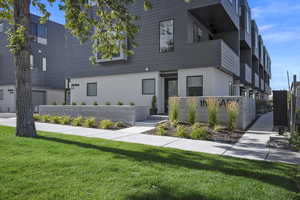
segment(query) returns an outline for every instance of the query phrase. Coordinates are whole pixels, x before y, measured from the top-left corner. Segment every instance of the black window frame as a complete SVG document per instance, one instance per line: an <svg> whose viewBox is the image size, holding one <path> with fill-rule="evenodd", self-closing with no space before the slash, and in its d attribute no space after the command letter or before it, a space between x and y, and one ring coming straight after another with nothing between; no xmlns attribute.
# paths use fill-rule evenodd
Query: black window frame
<svg viewBox="0 0 300 200"><path fill-rule="evenodd" d="M168 19L160 20L158 25L159 39L159 53L170 53L175 51L175 19L173 18L166 18ZM167 21L173 21L173 49L170 51L161 51L161 33L160 35L161 31L161 24L162 22L166 22Z"/></svg>
<svg viewBox="0 0 300 200"><path fill-rule="evenodd" d="M203 91L204 87L204 82L203 80L204 76L202 75L197 75L195 76L186 76L186 96L189 97L198 97L196 96L191 96L189 93L189 88L201 88L199 87L189 87L188 82L189 78L195 78L200 77L202 81L202 85L201 90L202 95L199 96L204 96L204 89Z"/></svg>
<svg viewBox="0 0 300 200"><path fill-rule="evenodd" d="M151 78L147 79L142 79L142 95L156 95L156 79L154 78ZM154 81L154 92L152 93L145 93L144 88L144 81Z"/></svg>
<svg viewBox="0 0 300 200"><path fill-rule="evenodd" d="M86 94L87 92L87 97L97 97L98 95L98 83L96 82L89 82L88 84L87 82L86 88L87 86L87 91ZM95 84L96 86L96 94L94 95L90 95L89 92L89 85L92 85L90 84Z"/></svg>

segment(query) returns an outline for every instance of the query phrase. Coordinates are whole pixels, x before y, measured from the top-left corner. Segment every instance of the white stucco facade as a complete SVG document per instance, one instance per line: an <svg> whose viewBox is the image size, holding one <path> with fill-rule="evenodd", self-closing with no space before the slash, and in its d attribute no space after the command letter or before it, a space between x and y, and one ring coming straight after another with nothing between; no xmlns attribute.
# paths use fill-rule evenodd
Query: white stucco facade
<svg viewBox="0 0 300 200"><path fill-rule="evenodd" d="M55 102L58 104L62 104L65 100L65 94L64 90L51 89L47 89L43 88L33 87L32 92L33 90L33 99L35 99L35 103L41 105L49 105L54 103ZM1 85L0 87L0 91L3 91L3 97L2 101L0 98L0 112L16 112L16 90L15 85ZM40 96L37 95L40 94Z"/></svg>
<svg viewBox="0 0 300 200"><path fill-rule="evenodd" d="M165 109L165 78L161 77L161 73L157 71L158 72L146 72L142 73L128 74L105 76L101 76L77 78L71 78L71 102L75 102L80 105L83 102L90 105L96 102L102 105L109 101L112 105L116 105L120 101L127 105L131 102L138 106L151 106L151 103L153 95L142 95L142 79L155 79L155 94L157 98L158 113L163 113ZM178 96L186 97L187 93L187 76L203 76L203 96L229 96L230 89L230 85L233 81L233 77L213 67L209 67L207 68L203 68L183 69L177 71L178 89ZM87 83L97 83L97 96L87 96Z"/></svg>

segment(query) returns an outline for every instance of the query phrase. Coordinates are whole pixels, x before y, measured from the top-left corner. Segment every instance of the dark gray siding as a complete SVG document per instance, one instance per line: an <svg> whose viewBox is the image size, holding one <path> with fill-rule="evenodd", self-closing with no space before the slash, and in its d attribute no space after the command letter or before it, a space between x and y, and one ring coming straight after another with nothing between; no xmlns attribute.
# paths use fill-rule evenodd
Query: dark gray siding
<svg viewBox="0 0 300 200"><path fill-rule="evenodd" d="M31 51L34 56L34 65L35 69L33 69L32 74L32 82L33 86L50 88L57 89L62 89L65 87L64 82L65 77L65 73L67 70L66 59L65 38L64 36L65 30L63 25L50 21L46 23L47 27L47 45L37 44L39 43L33 42L31 44ZM15 66L13 61L13 57L10 53L7 47L7 38L5 33L0 33L0 85L6 85L15 84ZM47 60L47 71L42 73L42 59L44 56ZM33 14L30 21L34 22L38 22L39 18ZM5 24L6 31L9 25L7 24Z"/></svg>
<svg viewBox="0 0 300 200"><path fill-rule="evenodd" d="M172 70L195 67L209 67L213 66L226 68L221 56L222 50L222 41L229 47L226 52L235 52L233 58L234 62L238 59L239 51L239 33L238 28L234 25L238 20L238 15L234 9L234 5L228 4L228 0L217 1L205 0L192 1L192 3L186 3L181 0L152 0L153 9L147 12L143 10L143 1L138 1L129 9L134 13L142 18L137 22L141 29L136 37L136 41L139 45L135 50L135 55L129 57L127 61L114 61L95 65L91 65L88 59L92 54L91 49L91 44L89 43L82 45L68 33L66 33L68 67L69 66L68 76L77 77L93 76L128 73L144 72L146 67L151 71L165 71ZM174 34L175 47L175 51L167 53L159 53L159 22L168 19L174 19L175 35ZM190 28L191 21L195 19L205 27L203 29L206 40L194 45L190 40ZM202 20L210 15L223 16L227 16L230 21L227 30L216 26L217 32L209 27ZM211 13L214 9L223 12L216 15L216 12ZM208 33L212 36L213 40L209 42ZM197 9L205 7L204 11ZM234 16L234 23L230 16ZM232 6L231 10L228 5ZM239 71L237 68L233 70ZM222 19L219 16L218 20Z"/></svg>

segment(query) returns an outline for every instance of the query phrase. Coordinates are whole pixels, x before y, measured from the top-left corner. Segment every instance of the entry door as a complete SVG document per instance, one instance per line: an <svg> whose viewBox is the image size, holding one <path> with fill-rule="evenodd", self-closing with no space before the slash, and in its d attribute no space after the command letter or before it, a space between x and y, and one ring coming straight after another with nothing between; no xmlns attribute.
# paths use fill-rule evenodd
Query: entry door
<svg viewBox="0 0 300 200"><path fill-rule="evenodd" d="M178 96L178 82L177 78L166 78L165 81L165 112L168 113L168 101L169 97L174 97Z"/></svg>

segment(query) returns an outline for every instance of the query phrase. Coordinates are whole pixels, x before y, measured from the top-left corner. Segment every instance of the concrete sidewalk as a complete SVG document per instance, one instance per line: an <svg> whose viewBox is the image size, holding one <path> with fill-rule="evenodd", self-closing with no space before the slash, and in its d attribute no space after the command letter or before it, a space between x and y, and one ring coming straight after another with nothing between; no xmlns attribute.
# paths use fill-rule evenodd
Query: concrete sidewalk
<svg viewBox="0 0 300 200"><path fill-rule="evenodd" d="M208 153L213 154L229 156L243 158L247 159L262 160L278 162L286 162L300 165L300 153L285 150L271 149L267 147L267 143L271 135L276 133L272 131L273 127L273 115L271 112L260 117L254 125L250 129L240 140L239 142L234 145L220 143L207 141L195 140L171 137L142 134L145 132L152 130L155 123L140 123L136 126L116 131L96 129L69 126L43 123L36 123L37 130L64 134L81 136L93 138L99 138L125 142L135 143L155 146L175 148L183 150ZM15 127L17 121L13 118L0 118L0 125Z"/></svg>

